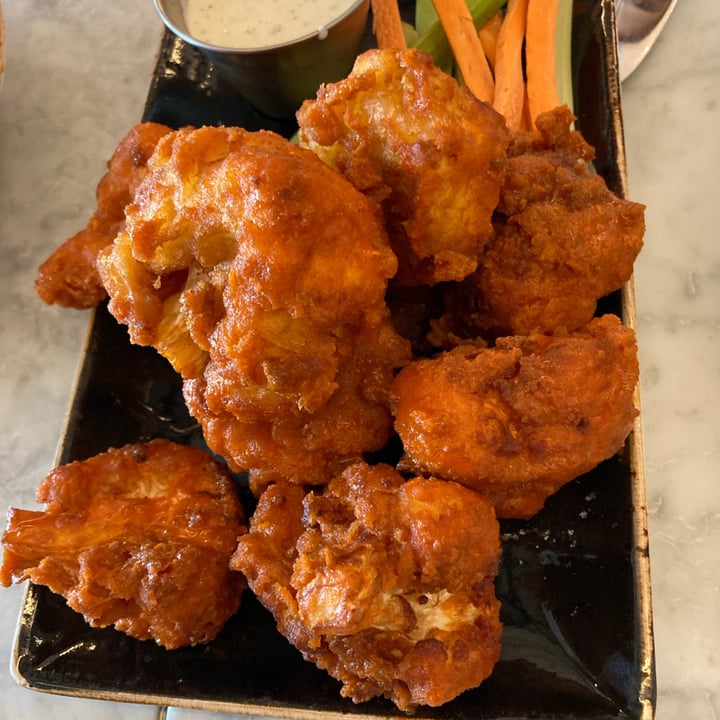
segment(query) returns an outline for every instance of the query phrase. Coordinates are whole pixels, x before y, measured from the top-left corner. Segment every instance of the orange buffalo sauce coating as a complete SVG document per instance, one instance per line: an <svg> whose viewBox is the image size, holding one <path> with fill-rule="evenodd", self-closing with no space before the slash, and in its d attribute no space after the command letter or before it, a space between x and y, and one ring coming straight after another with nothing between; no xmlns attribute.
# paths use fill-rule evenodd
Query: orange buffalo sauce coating
<svg viewBox="0 0 720 720"><path fill-rule="evenodd" d="M132 444L56 468L40 483L36 499L47 506L42 512L12 508L2 540L4 551L0 582L5 586L27 580L46 586L61 596L94 627L111 626L141 640L151 638L168 649L212 640L229 617L238 609L246 580L227 563L236 546L237 537L246 531L243 511L233 481L223 467L202 450L156 439L147 443Z"/></svg>

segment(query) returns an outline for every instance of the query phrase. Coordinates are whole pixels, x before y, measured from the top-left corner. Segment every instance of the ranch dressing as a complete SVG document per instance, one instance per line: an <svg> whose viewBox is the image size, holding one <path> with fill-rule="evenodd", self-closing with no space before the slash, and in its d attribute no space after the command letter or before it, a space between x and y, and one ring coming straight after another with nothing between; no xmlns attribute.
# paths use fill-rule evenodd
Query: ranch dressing
<svg viewBox="0 0 720 720"><path fill-rule="evenodd" d="M206 43L225 47L254 48L283 43L313 33L318 33L321 39L326 35L325 27L339 17L354 4L354 0L186 0L185 19L190 35Z"/></svg>

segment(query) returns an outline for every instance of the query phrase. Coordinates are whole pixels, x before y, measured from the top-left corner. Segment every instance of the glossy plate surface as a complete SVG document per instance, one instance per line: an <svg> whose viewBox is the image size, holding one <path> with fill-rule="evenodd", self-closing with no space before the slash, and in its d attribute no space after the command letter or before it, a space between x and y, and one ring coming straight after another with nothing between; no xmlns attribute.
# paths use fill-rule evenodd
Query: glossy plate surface
<svg viewBox="0 0 720 720"><path fill-rule="evenodd" d="M418 709L415 718L559 719L652 718L655 690L642 452L639 421L623 453L561 489L531 521L502 522L504 556L497 584L505 627L502 658L489 680L439 709ZM30 584L20 620L13 663L18 682L36 690L78 696L295 718L352 716L379 717L403 716L391 703L379 699L359 706L340 697L338 683L305 661L276 631L271 617L248 592L241 609L212 644L166 652L151 642L139 642L111 629L92 629L48 589ZM93 315L82 365L61 446L59 462L85 458L110 447L160 436L204 446L201 434L183 405L179 381L166 362L151 349L130 345L126 333L102 306ZM596 168L619 195L626 191L612 0L576 0L574 18L574 76L578 127L597 150ZM265 127L290 136L295 123L268 120L224 88L221 77L191 48L169 34L163 40L143 117L174 126L210 124L242 125L250 129ZM631 326L635 319L631 286L603 301L601 311L620 313Z"/></svg>

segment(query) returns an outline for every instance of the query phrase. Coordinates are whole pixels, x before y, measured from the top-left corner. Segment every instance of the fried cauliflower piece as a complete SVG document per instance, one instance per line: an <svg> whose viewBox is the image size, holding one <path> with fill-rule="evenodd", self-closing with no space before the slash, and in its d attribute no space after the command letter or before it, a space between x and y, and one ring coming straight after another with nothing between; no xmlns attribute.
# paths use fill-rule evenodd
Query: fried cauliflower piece
<svg viewBox="0 0 720 720"><path fill-rule="evenodd" d="M183 377L183 392L190 411L202 426L208 445L227 460L233 470L250 471L255 489L279 478L309 484L326 482L340 466L384 445L392 431L389 392L394 370L409 358L409 344L394 331L384 299L386 285L398 267L376 206L311 153L270 132L250 132L237 128L182 129L163 138L148 166L149 173L126 212L126 229L98 259L101 276L110 296L109 311L127 326L133 342L155 347Z"/></svg>
<svg viewBox="0 0 720 720"><path fill-rule="evenodd" d="M397 281L405 285L430 284L445 280L461 280L477 267L478 256L492 234L491 217L498 200L508 136L503 117L434 65L429 55L412 49L406 51L370 50L359 56L350 75L346 79L320 87L316 99L306 101L297 113L300 144L313 150L318 156L349 179L357 187L382 205L393 248L401 261Z"/></svg>
<svg viewBox="0 0 720 720"><path fill-rule="evenodd" d="M634 262L642 247L645 228L643 205L619 198L609 190L604 180L589 169L588 163L593 157L593 150L571 126L573 115L564 107L542 115L537 119L538 133L522 133L515 137L509 149L505 177L495 218L495 236L488 245L476 273L449 293L450 314L461 334L491 337L580 328L593 317L598 299L620 288L631 277Z"/></svg>
<svg viewBox="0 0 720 720"><path fill-rule="evenodd" d="M160 138L172 130L168 126L149 122L135 125L120 142L108 163L108 170L99 183L96 190L97 207L86 227L64 242L40 265L35 283L38 294L44 302L70 308L83 309L94 307L107 296L97 271L96 262L98 254L102 249L110 245L123 225L125 206L131 201L136 188L144 177L146 165Z"/></svg>
<svg viewBox="0 0 720 720"><path fill-rule="evenodd" d="M610 314L594 320L577 332L555 336L536 335L501 338L493 348L484 349L462 346L432 358L411 363L399 373L393 386L396 423L405 454L401 466L413 472L453 480L476 490L491 500L499 517L527 518L538 512L548 497L566 483L589 470L621 449L638 413L632 397L639 377L635 333Z"/></svg>
<svg viewBox="0 0 720 720"><path fill-rule="evenodd" d="M229 562L239 538L246 530L244 513L234 483L224 467L202 450L160 439L146 443L132 444L54 469L38 486L37 501L46 505L44 512L10 508L7 527L2 537L4 552L0 581L4 586L29 580L63 596L71 608L81 614L92 627L110 626L140 640L151 639L169 649L211 641L239 606L246 583L242 575L230 569Z"/></svg>
<svg viewBox="0 0 720 720"><path fill-rule="evenodd" d="M322 492L308 492L287 484L271 485L260 498L247 535L241 538L230 565L246 574L250 587L275 617L279 629L300 651L304 657L343 683L341 694L357 703L383 694L404 711L416 705L439 706L488 678L500 654L501 622L493 585L500 559L499 527L491 503L470 490L446 481L420 478L407 481L390 466L357 463L332 480Z"/></svg>

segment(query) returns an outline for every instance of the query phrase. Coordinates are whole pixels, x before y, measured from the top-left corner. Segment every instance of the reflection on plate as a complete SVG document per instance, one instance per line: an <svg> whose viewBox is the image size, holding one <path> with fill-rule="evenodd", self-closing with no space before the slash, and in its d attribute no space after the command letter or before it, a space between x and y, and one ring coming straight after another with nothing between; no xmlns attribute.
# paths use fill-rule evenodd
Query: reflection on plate
<svg viewBox="0 0 720 720"><path fill-rule="evenodd" d="M623 453L561 489L531 521L503 521L504 556L497 584L505 627L502 657L489 681L438 709L418 709L417 718L652 718L655 700L649 577L640 431L639 422ZM277 633L271 616L247 593L240 611L212 644L167 652L151 642L139 642L111 629L92 629L47 588L30 585L18 630L13 666L19 682L32 689L68 695L297 718L355 715L369 717L402 716L391 703L379 699L357 706L339 696L339 684L307 662ZM179 380L165 360L151 349L130 345L125 329L114 322L103 305L93 314L83 365L68 418L59 461L82 459L113 446L159 436L203 446L202 436L183 404ZM626 194L612 0L574 0L574 76L578 127L597 150L596 168L616 193ZM289 136L295 129L294 123L267 120L223 87L222 78L192 49L168 34L163 41L143 118L173 125L229 124L255 129L267 127ZM629 325L635 322L632 289L628 287L603 300L600 311L622 314Z"/></svg>

